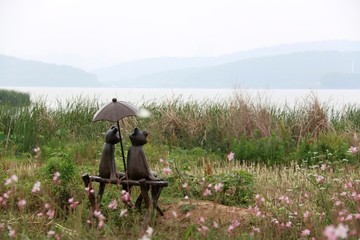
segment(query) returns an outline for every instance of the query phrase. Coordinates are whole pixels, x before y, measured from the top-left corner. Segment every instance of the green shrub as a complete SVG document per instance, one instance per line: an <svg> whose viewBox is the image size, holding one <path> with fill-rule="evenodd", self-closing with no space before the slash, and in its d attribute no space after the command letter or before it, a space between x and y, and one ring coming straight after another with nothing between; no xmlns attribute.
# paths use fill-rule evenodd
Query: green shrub
<svg viewBox="0 0 360 240"><path fill-rule="evenodd" d="M231 171L226 173L215 175L209 176L207 180L209 182L214 186L219 183L223 183L223 190L219 192L214 191L213 196L209 199L216 201L222 204L232 206L232 205L243 206L247 206L253 202L254 188L253 190L254 184L254 178L252 174L248 172L240 170L241 171Z"/></svg>
<svg viewBox="0 0 360 240"><path fill-rule="evenodd" d="M52 157L48 159L46 163L41 170L42 178L45 182L47 184L51 185L50 191L52 196L54 200L60 207L64 209L68 204L68 199L72 197L74 194L78 194L80 185L79 184L79 172L77 167L73 160L65 153L58 152L60 153L54 153ZM54 181L53 178L55 173L61 173L57 181Z"/></svg>
<svg viewBox="0 0 360 240"><path fill-rule="evenodd" d="M247 206L253 202L254 186L254 178L252 174L248 172L240 170L230 171L225 173L209 175L201 178L193 175L183 173L181 176L177 176L178 172L168 178L169 185L179 185L177 191L173 191L172 195L177 192L178 197L183 197L187 195L191 198L198 199L215 201L224 205ZM222 184L221 190L217 190L215 186L221 184ZM203 193L207 190L210 190L211 194L207 195ZM183 187L185 183L187 187Z"/></svg>
<svg viewBox="0 0 360 240"><path fill-rule="evenodd" d="M235 139L233 145L232 151L234 152L237 159L242 160L248 161L268 164L272 164L287 163L293 160L290 153L295 151L295 144L293 140L283 139L274 133L267 137L257 137L256 135L252 138L250 138L243 136L239 139Z"/></svg>
<svg viewBox="0 0 360 240"><path fill-rule="evenodd" d="M349 148L349 144L347 143L347 139L335 133L323 133L318 136L318 140L315 141L314 139L310 138L310 140L304 138L300 143L297 152L297 158L299 162L305 163L309 165L316 165L320 163L340 161L339 160L347 159L349 156L347 152Z"/></svg>

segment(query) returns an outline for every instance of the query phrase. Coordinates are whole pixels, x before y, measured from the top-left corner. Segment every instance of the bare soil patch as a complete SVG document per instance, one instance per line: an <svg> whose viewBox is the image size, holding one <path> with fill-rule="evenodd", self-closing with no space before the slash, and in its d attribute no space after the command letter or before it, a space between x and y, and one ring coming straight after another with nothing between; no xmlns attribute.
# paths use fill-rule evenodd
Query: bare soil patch
<svg viewBox="0 0 360 240"><path fill-rule="evenodd" d="M176 204L164 205L162 206L165 211L161 221L180 224L182 227L186 227L186 225L199 223L201 217L203 217L206 222L215 222L220 225L224 225L236 220L243 224L249 219L250 215L250 210L238 207L222 205L214 202L209 201L195 200L183 200Z"/></svg>

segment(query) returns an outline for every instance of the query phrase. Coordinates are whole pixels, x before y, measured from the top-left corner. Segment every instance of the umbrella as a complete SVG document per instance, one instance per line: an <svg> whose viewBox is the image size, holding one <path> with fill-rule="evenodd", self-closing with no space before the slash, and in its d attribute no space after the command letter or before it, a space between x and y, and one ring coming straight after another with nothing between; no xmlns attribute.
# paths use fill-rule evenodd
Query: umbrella
<svg viewBox="0 0 360 240"><path fill-rule="evenodd" d="M113 122L117 122L117 126L119 130L120 141L122 157L123 158L124 170L126 173L126 166L123 146L121 132L119 122L122 118L130 116L135 116L139 113L139 109L135 106L127 102L121 101L117 101L117 99L113 97L112 102L111 102L101 108L94 114L93 121L94 122L100 121L104 120Z"/></svg>

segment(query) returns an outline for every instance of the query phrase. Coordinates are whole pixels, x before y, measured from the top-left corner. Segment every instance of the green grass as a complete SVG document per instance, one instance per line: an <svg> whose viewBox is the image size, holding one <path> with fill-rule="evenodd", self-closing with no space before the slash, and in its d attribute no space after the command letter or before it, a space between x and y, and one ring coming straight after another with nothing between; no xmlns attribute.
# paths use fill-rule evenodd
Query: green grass
<svg viewBox="0 0 360 240"><path fill-rule="evenodd" d="M231 101L221 103L182 101L178 99L161 103L148 102L142 106L151 112L151 118L126 118L121 123L125 150L131 145L127 137L135 126L149 131L149 142L144 148L151 168L158 172L159 176L168 180L169 186L162 192L159 205L167 209L182 201L186 195L190 201L207 201L243 208L247 213L245 219L234 219L220 220L220 216L210 217L192 204L184 205L178 210L178 214L193 214L203 218L178 219L167 211L167 219L157 216L151 216L146 225L142 227L145 212L129 211L128 215L120 217L120 212L126 207L120 202L120 186L107 187L102 203L101 211L105 218L104 225L99 229L97 219L91 219L91 227L87 222L90 213L88 198L81 179L83 173L97 174L99 161L105 132L111 124L107 122L92 123L92 117L99 107L95 100L79 98L50 109L43 100L19 107L0 104L0 239L9 239L13 229L17 239L50 239L49 231L53 231L63 239L140 239L149 224L154 230L153 239L288 239L311 238L322 239L324 229L332 225L336 228L340 223L349 228L348 235L351 239L360 233L359 221L360 215L360 174L359 153L349 153L350 146L359 147L359 117L360 109L356 106L345 106L340 112L311 96L293 108L270 106L263 101L254 100L235 92ZM116 147L117 167L122 170L119 147ZM115 211L106 206L115 199L119 204ZM41 184L40 192L33 193L32 189L38 180ZM73 210L68 201L71 197L79 203ZM230 161L227 157L230 151L235 154L235 159ZM56 172L60 173L60 181L52 179ZM168 175L162 171L168 166L172 172ZM301 236L304 230L310 230L309 236ZM26 200L25 206L18 205L21 200ZM221 192L214 189L222 183ZM211 191L211 195L206 196L205 191ZM240 220L240 225L235 224L234 220ZM132 198L139 192L134 190ZM38 147L41 152L32 151Z"/></svg>

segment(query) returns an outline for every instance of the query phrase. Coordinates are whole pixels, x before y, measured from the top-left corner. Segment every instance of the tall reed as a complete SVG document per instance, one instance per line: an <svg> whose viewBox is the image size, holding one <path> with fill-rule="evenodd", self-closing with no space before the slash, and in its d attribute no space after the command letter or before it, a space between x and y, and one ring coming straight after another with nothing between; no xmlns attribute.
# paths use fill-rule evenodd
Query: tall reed
<svg viewBox="0 0 360 240"><path fill-rule="evenodd" d="M287 105L281 106L271 105L266 97L259 96L255 99L248 96L245 92L235 91L233 97L228 101L219 102L183 100L179 97L166 102L145 102L141 107L148 109L151 113L151 118L126 118L121 121L122 131L125 141L127 135L136 126L149 130L151 143L170 147L176 147L184 149L201 148L217 154L225 154L233 150L239 160L250 160L268 163L279 163L306 158L307 153L313 151L326 151L325 147L344 153L350 145L358 146L358 130L360 126L359 116L360 110L355 106L345 106L341 111L320 102L314 94L310 95L302 101L291 107ZM27 107L14 108L7 106L1 106L0 121L0 132L3 145L18 153L31 151L36 145L50 146L73 144L103 142L103 133L113 123L105 122L92 123L92 117L99 108L96 99L91 100L80 97L63 103L59 102L55 108L49 108L44 101L36 102ZM325 145L324 140L330 140ZM337 136L337 139L328 136Z"/></svg>

